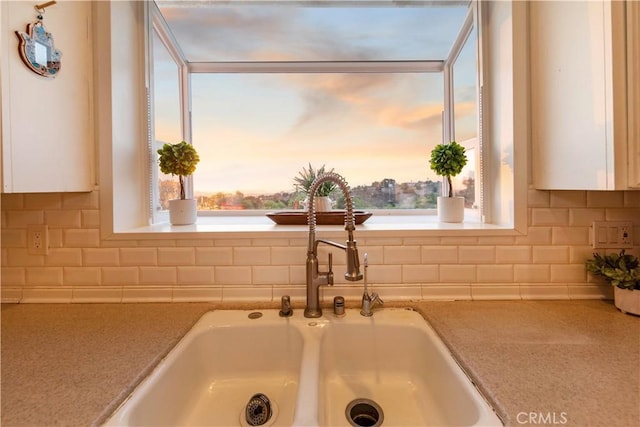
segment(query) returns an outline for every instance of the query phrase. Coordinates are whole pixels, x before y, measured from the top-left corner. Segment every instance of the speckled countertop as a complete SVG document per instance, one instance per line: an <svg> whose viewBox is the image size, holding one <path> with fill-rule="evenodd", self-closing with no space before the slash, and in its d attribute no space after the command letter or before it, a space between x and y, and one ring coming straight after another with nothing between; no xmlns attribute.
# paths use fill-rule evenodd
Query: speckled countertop
<svg viewBox="0 0 640 427"><path fill-rule="evenodd" d="M414 306L427 318L508 425L640 426L640 317L622 314L608 301L497 301L493 302L426 302L401 304ZM45 426L52 425L83 426L100 424L167 353L205 311L218 308L257 308L248 306L233 307L202 303L168 304L82 304L62 305L40 304L2 305L1 368L1 425L6 426Z"/></svg>

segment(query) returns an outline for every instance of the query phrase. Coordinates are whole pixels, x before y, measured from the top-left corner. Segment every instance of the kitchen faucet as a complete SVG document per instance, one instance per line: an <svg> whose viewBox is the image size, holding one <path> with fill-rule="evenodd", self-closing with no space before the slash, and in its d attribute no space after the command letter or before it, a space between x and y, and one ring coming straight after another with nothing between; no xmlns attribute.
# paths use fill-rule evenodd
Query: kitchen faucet
<svg viewBox="0 0 640 427"><path fill-rule="evenodd" d="M320 273L317 255L318 244L323 243L344 250L347 258L347 270L344 277L349 281L357 281L362 279L356 242L353 237L355 226L352 201L349 187L344 178L340 174L329 172L318 176L311 185L308 194L308 215L309 235L306 265L306 291L307 301L303 316L310 318L319 318L322 314L319 302L319 287L323 285L333 286L332 256L330 252L328 259L328 271ZM331 181L337 184L344 195L346 202L345 229L349 235L345 245L324 239L316 239L316 219L315 194L321 184Z"/></svg>

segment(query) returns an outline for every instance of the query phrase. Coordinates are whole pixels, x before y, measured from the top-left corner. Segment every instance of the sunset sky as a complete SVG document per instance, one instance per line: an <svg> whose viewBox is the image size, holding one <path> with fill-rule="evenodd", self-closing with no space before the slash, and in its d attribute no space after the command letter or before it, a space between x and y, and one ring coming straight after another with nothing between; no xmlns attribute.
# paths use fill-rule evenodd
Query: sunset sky
<svg viewBox="0 0 640 427"><path fill-rule="evenodd" d="M292 178L309 162L318 167L324 164L344 176L352 187L392 177L399 182L438 179L427 165L431 148L442 141L443 79L441 73L271 74L227 74L192 74L193 143L202 158L193 179L196 192L242 192L246 194L259 194L293 190ZM262 6L168 7L159 2L164 16L189 61L273 61L416 60L445 59L466 14L466 7L300 7ZM156 103L156 140L179 143L180 135L177 125L175 69L155 50L156 93L162 92ZM459 61L468 72L457 75L458 116L475 116L474 89L475 59L472 45ZM474 136L475 129L458 129L458 135ZM466 127L475 127L473 119Z"/></svg>

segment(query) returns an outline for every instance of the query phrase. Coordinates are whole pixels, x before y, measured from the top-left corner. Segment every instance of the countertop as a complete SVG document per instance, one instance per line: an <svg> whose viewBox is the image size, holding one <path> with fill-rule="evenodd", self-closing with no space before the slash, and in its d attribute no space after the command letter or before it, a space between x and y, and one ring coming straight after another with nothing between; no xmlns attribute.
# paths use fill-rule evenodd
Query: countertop
<svg viewBox="0 0 640 427"><path fill-rule="evenodd" d="M640 317L622 314L608 301L466 301L389 304L416 307L431 324L507 425L628 426L640 426ZM203 303L149 304L2 304L1 331L1 422L2 426L99 425L170 350L204 312L219 308L270 308L263 305L234 307Z"/></svg>

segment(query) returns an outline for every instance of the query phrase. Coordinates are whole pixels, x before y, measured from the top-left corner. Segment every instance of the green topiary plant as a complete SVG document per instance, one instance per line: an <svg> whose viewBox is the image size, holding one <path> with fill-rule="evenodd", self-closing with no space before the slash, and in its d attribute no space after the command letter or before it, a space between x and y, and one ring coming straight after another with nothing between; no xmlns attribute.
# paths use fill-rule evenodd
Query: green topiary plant
<svg viewBox="0 0 640 427"><path fill-rule="evenodd" d="M325 165L315 170L309 162L308 169L304 167L297 176L293 178L295 184L299 185L304 193L308 196L309 191L312 184L317 177L325 173ZM328 196L336 189L337 185L333 182L329 181L321 184L318 188L316 195L321 197ZM331 170L327 172L333 172L333 168Z"/></svg>
<svg viewBox="0 0 640 427"><path fill-rule="evenodd" d="M184 177L191 175L195 171L196 166L200 159L198 153L192 145L184 141L176 144L164 144L162 148L156 151L159 155L159 162L160 170L165 174L177 175L179 177L180 189L180 199L184 200L186 198L184 184Z"/></svg>
<svg viewBox="0 0 640 427"><path fill-rule="evenodd" d="M431 169L437 173L437 174L447 178L448 188L448 196L453 198L453 189L451 177L458 175L466 164L467 160L464 147L454 141L448 144L439 144L431 151L430 165Z"/></svg>
<svg viewBox="0 0 640 427"><path fill-rule="evenodd" d="M597 253L593 253L593 258L586 261L586 266L587 270L595 275L601 276L612 285L623 289L640 290L640 271L638 258L632 255L626 255L624 249L618 254L613 254L602 256Z"/></svg>

